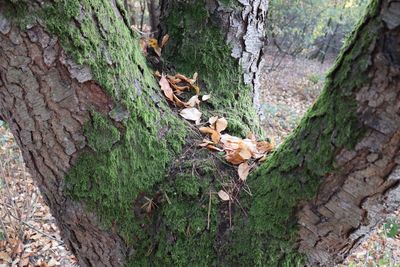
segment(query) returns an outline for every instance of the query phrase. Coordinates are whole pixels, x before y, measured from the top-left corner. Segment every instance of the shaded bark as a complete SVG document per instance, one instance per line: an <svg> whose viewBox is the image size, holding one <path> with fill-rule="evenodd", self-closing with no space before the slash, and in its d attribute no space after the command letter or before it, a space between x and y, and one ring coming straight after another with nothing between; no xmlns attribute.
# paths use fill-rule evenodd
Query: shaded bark
<svg viewBox="0 0 400 267"><path fill-rule="evenodd" d="M207 151L196 149L194 143L202 137L181 120L163 98L139 52L138 38L130 31L119 2L105 0L76 7L72 2L50 4L44 15L39 12L45 7L29 2L24 7L34 18L35 23L18 27L3 11L13 9L14 5L0 6L0 116L7 121L23 153L24 158L60 226L64 240L77 256L82 266L212 265L249 266L257 265L292 266L304 264L300 252L306 255L311 266L328 266L341 261L376 224L385 212L392 210L399 202L400 108L399 76L400 60L400 5L393 1L373 1L365 18L351 38L328 78L324 93L308 113L291 137L247 179L253 196L241 193L240 203L231 210L211 195L225 180L219 180L218 176L232 178L236 169L227 167ZM243 83L232 78L241 75L228 56L241 61L245 83L255 86L262 55L262 39L259 32L263 26L266 9L266 1L252 1L242 4L236 9L215 1L197 2L204 14L190 30L200 26L199 39L186 39L192 50L203 46L202 37L213 38L214 51L211 56L224 63L209 73L201 68L199 77L209 81L215 100L202 111L236 117L229 131L243 132L248 125L258 123L237 111L251 112ZM186 56L172 57L188 44L179 40L180 25L190 23L193 19L165 21L183 14L173 10L184 2L163 1L163 31L173 36L170 50L162 53L193 74L200 62L183 62ZM143 212L148 198L158 205L154 211ZM226 81L210 80L221 72L229 76ZM219 38L213 29L220 25L226 35ZM233 52L226 49L225 41L233 46ZM65 28L62 19L73 22ZM233 227L228 226L232 217Z"/></svg>
<svg viewBox="0 0 400 267"><path fill-rule="evenodd" d="M64 192L65 184L64 178L80 153L84 150L87 144L83 131L83 125L90 120L89 108L95 108L102 112L107 113L112 109L113 103L111 99L93 79L89 67L75 64L65 53L60 45L57 37L51 37L39 24L25 31L21 31L7 19L0 11L0 22L1 26L0 43L0 114L8 123L16 141L22 149L24 160L39 186L42 193L53 214L57 219L64 240L68 246L77 257L82 266L123 266L126 255L126 248L122 239L114 231L102 229L94 213L88 212L83 204L66 197ZM0 10L5 7L0 5Z"/></svg>

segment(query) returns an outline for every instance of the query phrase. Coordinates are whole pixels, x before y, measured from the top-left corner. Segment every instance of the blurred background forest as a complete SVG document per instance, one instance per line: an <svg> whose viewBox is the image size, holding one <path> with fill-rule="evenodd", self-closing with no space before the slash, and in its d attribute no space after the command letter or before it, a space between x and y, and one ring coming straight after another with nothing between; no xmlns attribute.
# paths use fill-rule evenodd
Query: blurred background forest
<svg viewBox="0 0 400 267"><path fill-rule="evenodd" d="M268 135L279 144L296 126L306 111L316 99L323 87L325 74L332 64L346 39L364 13L368 0L270 0L266 35L265 60L266 65L261 78L262 85L261 100L262 105L261 122ZM53 218L25 167L19 150L6 124L0 121L0 266L78 266L75 258L64 246ZM396 213L377 230L342 266L400 266L400 240L397 232L400 215ZM132 28L143 38L156 37L160 5L159 0L124 0L125 7L130 17Z"/></svg>

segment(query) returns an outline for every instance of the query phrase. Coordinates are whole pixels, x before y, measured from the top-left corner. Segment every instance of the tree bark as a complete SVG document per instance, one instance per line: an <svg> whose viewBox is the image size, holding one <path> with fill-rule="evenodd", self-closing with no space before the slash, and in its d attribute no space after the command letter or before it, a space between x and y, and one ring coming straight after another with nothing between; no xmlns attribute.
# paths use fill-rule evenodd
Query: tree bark
<svg viewBox="0 0 400 267"><path fill-rule="evenodd" d="M77 256L82 266L194 266L294 266L303 264L329 266L342 260L380 220L400 203L400 94L399 89L400 48L400 4L388 0L372 2L365 17L353 34L327 79L324 92L288 140L247 178L251 193L237 192L237 202L222 203L212 194L228 184L242 186L235 177L237 170L209 151L198 149L194 146L202 137L165 102L140 51L138 37L131 30L121 1L98 1L77 1L0 3L0 116L7 121L21 149L26 162L59 224L64 240ZM229 119L229 132L239 135L258 128L252 106L254 91L244 84L255 84L259 70L262 40L258 32L265 18L266 2L194 1L162 1L161 33L170 33L171 41L163 52L164 57L175 65L177 71L192 74L198 70L203 92L212 92L212 100L201 109L205 115L222 115ZM255 40L248 37L256 31Z"/></svg>

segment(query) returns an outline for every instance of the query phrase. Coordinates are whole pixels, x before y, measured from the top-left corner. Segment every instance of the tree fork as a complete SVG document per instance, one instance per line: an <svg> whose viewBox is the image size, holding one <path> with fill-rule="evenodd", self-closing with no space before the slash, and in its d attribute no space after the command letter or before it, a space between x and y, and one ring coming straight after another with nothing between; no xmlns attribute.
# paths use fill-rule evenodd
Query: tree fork
<svg viewBox="0 0 400 267"><path fill-rule="evenodd" d="M141 55L137 36L129 29L122 1L88 1L53 1L42 6L30 1L0 3L0 114L8 123L22 151L25 160L58 222L64 239L77 256L82 266L213 265L269 266L300 265L306 260L312 265L330 266L343 258L378 221L377 217L392 209L399 203L400 97L398 88L399 76L399 4L393 1L372 1L365 17L346 45L327 79L324 92L291 136L248 179L252 197L242 193L240 200L241 208L235 207L232 214L233 228L226 227L226 207L209 193L232 179L234 170L205 150L197 150L193 145L199 136L169 108ZM173 37L163 55L187 75L198 71L206 90L213 90L213 102L203 107L205 114L223 115L228 118L231 133L239 134L258 129L252 106L252 88L245 85L242 78L246 73L231 56L231 50L219 28L220 14L239 14L262 2L250 1L247 6L231 1L197 1L188 6L186 1L162 1L170 5L163 8L162 26ZM247 22L264 16L251 16ZM193 55L194 47L202 52Z"/></svg>

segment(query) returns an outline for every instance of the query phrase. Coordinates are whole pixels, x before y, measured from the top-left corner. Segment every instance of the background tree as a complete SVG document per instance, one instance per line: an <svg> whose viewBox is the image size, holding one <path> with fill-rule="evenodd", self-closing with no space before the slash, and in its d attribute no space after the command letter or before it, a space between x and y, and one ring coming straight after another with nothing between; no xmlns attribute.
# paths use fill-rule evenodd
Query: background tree
<svg viewBox="0 0 400 267"><path fill-rule="evenodd" d="M194 144L202 138L195 128L184 122L163 98L139 48L138 36L132 31L122 1L99 1L17 2L9 1L0 3L0 116L8 122L22 150L24 158L59 224L64 238L83 266L210 265L300 265L305 259L313 265L318 264L330 266L344 257L384 214L399 203L400 97L398 89L400 60L399 49L400 5L392 1L372 1L365 16L349 40L328 77L324 92L293 134L247 179L252 196L240 191L236 202L222 203L212 194L228 184L241 185L233 178L237 170L209 151L197 149ZM204 92L212 91L213 99L201 109L205 115L221 115L228 118L230 134L243 135L250 130L261 135L253 106L263 44L262 35L267 3L263 1L249 1L248 5L229 1L161 1L161 33L169 32L172 41L162 54L180 73L191 74L198 70Z"/></svg>

